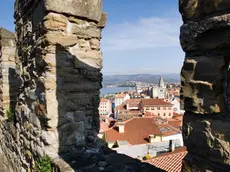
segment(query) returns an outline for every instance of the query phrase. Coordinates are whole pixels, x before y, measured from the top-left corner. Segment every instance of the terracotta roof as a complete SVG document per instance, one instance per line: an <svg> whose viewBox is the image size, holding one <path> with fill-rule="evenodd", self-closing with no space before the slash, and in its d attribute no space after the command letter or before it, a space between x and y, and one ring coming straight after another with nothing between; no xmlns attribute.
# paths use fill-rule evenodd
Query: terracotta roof
<svg viewBox="0 0 230 172"><path fill-rule="evenodd" d="M144 106L173 106L173 105L161 99L142 99L141 102L142 102Z"/></svg>
<svg viewBox="0 0 230 172"><path fill-rule="evenodd" d="M129 107L138 107L140 103L141 99L129 99L124 102L124 103L129 105Z"/></svg>
<svg viewBox="0 0 230 172"><path fill-rule="evenodd" d="M161 124L157 125L155 120L157 120L155 118L137 117L132 118L132 119L125 121L124 125L125 131L124 133L119 133L119 132L117 124L113 127L105 132L105 137L107 142L118 141L128 141L131 145L144 144L149 143L149 135L155 134L156 135L160 135L167 136L176 134L180 133L180 131L172 126L168 124Z"/></svg>
<svg viewBox="0 0 230 172"><path fill-rule="evenodd" d="M115 98L123 98L127 95L125 94L117 94L116 93Z"/></svg>
<svg viewBox="0 0 230 172"><path fill-rule="evenodd" d="M109 102L111 101L107 99L103 99L103 98L99 101L102 102Z"/></svg>
<svg viewBox="0 0 230 172"><path fill-rule="evenodd" d="M107 122L101 121L100 122L100 132L104 132L109 129L109 124L105 123Z"/></svg>
<svg viewBox="0 0 230 172"><path fill-rule="evenodd" d="M159 155L158 156L148 160L144 161L159 168L168 172L181 172L182 164L182 162L187 153L186 148L187 147L180 147L182 148L177 148L174 152L166 153Z"/></svg>
<svg viewBox="0 0 230 172"><path fill-rule="evenodd" d="M184 116L175 112L173 112L173 117L179 117Z"/></svg>
<svg viewBox="0 0 230 172"><path fill-rule="evenodd" d="M117 110L122 111L126 111L125 105L123 104L120 105L115 107L114 110L117 111Z"/></svg>
<svg viewBox="0 0 230 172"><path fill-rule="evenodd" d="M102 120L108 119L109 121L113 121L115 120L111 117L107 116L101 116L99 117L101 121Z"/></svg>
<svg viewBox="0 0 230 172"><path fill-rule="evenodd" d="M125 101L120 105L115 107L115 110L118 110L122 112L123 111L127 111L126 107L125 107L128 103L129 105L129 107L138 107L139 103L140 103L141 99L129 99Z"/></svg>
<svg viewBox="0 0 230 172"><path fill-rule="evenodd" d="M182 126L182 120L172 119L168 119L168 124L169 124L174 127L179 128Z"/></svg>

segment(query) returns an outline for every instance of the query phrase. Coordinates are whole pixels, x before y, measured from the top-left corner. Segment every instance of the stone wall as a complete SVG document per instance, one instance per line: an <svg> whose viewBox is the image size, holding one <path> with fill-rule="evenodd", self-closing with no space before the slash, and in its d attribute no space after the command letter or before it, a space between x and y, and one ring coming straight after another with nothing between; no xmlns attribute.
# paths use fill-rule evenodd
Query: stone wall
<svg viewBox="0 0 230 172"><path fill-rule="evenodd" d="M230 137L229 133L230 129L229 113L228 108L228 91L227 84L229 79L228 75L230 48L229 40L230 30L230 2L225 0L206 0L179 0L180 10L184 23L181 29L181 33L180 38L182 47L185 52L185 58L183 67L181 73L181 82L182 86L181 97L184 104L185 113L183 131L184 142L189 152L185 159L183 171L203 171L207 170L214 171L229 171L230 167L230 152L229 145Z"/></svg>
<svg viewBox="0 0 230 172"><path fill-rule="evenodd" d="M99 91L101 87L102 75L100 71L102 67L102 54L100 50L100 46L101 32L105 25L106 19L106 14L102 12L102 4L101 0L89 0L84 2L76 1L69 2L42 0L33 1L29 0L17 0L15 4L15 17L17 44L17 53L15 53L16 48L15 35L3 29L0 30L1 50L1 68L0 72L1 86L1 113L2 117L0 125L0 159L2 171L26 171L33 168L35 160L39 157L46 154L53 158L58 165L61 156L66 154L79 147L79 151L85 146L92 143L97 146L94 142L96 140L99 129L99 118L98 114L99 96ZM6 110L10 112L11 117L7 116Z"/></svg>
<svg viewBox="0 0 230 172"><path fill-rule="evenodd" d="M100 48L101 30L105 26L106 18L106 14L101 11L102 5L100 0L88 1L84 3L80 1L73 1L70 7L69 2L55 1L34 1L18 0L15 4L15 18L17 38L17 56L20 63L17 64L17 72L20 76L21 80L21 87L18 98L17 105L13 110L15 110L15 119L2 125L5 127L12 127L12 133L9 133L9 139L16 140L15 144L5 141L2 145L3 149L6 142L13 146L12 151L17 149L16 156L21 156L17 161L14 171L20 171L19 168L26 169L32 167L36 158L45 154L47 154L53 158L57 158L62 154L66 153L77 146L82 146L95 141L99 128L98 108L99 100L99 90L101 87L102 75L100 71L102 67L102 55ZM2 63L4 70L8 69L6 68L3 57ZM5 150L10 158L13 153ZM13 68L15 68L16 62L12 61ZM2 132L11 132L3 129ZM7 51L15 47L11 46ZM8 133L2 133L6 137ZM3 76L3 83L5 81Z"/></svg>
<svg viewBox="0 0 230 172"><path fill-rule="evenodd" d="M16 60L15 56L16 50L16 42L15 35L4 28L0 28L0 83L1 81L0 88L0 146L0 171L13 171L13 164L7 159L11 159L13 163L14 162L16 167L18 165L18 161L17 157L13 153L16 149L13 144L13 134L15 137L14 127L8 119L7 111L10 112L10 109L14 109L16 104L16 100L19 86L19 83L16 76Z"/></svg>
<svg viewBox="0 0 230 172"><path fill-rule="evenodd" d="M9 31L4 29L5 28L0 28L0 50L1 62L0 60L1 66L0 70L1 80L1 92L0 90L1 98L1 115L4 116L5 112L11 108L15 108L14 107L16 103L16 99L19 85L19 83L16 76L16 55L15 57L16 49L16 42L15 35Z"/></svg>

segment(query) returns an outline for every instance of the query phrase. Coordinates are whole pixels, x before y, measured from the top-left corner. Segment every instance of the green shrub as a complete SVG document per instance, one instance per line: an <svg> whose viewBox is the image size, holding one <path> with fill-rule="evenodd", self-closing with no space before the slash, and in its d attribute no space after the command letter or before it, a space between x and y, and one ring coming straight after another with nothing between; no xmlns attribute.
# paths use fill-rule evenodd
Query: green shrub
<svg viewBox="0 0 230 172"><path fill-rule="evenodd" d="M14 119L15 113L13 109L10 109L6 111L6 114L9 121L13 121Z"/></svg>
<svg viewBox="0 0 230 172"><path fill-rule="evenodd" d="M35 164L34 168L35 172L52 172L51 162L51 158L48 156L44 156L40 158L35 162Z"/></svg>

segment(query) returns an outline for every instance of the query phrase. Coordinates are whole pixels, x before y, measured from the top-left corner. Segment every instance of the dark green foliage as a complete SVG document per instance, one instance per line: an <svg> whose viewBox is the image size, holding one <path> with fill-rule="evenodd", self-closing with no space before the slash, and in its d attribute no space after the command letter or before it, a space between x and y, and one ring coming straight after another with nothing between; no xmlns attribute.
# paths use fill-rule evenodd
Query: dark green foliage
<svg viewBox="0 0 230 172"><path fill-rule="evenodd" d="M35 162L35 164L34 168L35 172L52 172L51 162L51 158L48 156L44 156L40 158Z"/></svg>
<svg viewBox="0 0 230 172"><path fill-rule="evenodd" d="M6 114L9 121L13 121L15 116L15 113L13 109L10 109L6 111Z"/></svg>

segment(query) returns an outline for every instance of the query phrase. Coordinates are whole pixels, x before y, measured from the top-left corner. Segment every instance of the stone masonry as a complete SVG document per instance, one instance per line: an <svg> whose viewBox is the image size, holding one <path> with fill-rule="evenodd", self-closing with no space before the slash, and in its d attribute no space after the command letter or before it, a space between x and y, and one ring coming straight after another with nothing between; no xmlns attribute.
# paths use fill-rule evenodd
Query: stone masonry
<svg viewBox="0 0 230 172"><path fill-rule="evenodd" d="M9 110L10 108L14 108L15 104L16 104L16 100L19 84L16 75L16 55L15 57L16 49L16 41L14 33L12 33L8 31L3 28L0 28L0 47L1 65L1 69L0 73L1 77L1 105L1 115L4 116L5 111Z"/></svg>
<svg viewBox="0 0 230 172"><path fill-rule="evenodd" d="M36 160L43 155L47 155L51 157L53 162L54 171L68 172L79 171L89 172L106 171L110 172L117 171L143 171L147 172L160 170L152 166L126 156L117 154L113 151L108 149L104 144L97 136L99 129L99 117L98 113L99 97L102 79L101 69L102 67L102 53L100 47L101 34L102 30L105 26L107 16L102 11L102 0L69 0L65 1L59 0L16 0L15 7L16 41L13 33L8 33L12 37L5 47L1 46L2 53L1 60L1 78L3 89L6 89L2 95L2 99L1 103L8 103L6 107L2 105L2 119L0 123L0 171L20 172L32 171ZM12 109L10 116L3 110ZM16 47L16 53L13 51Z"/></svg>
<svg viewBox="0 0 230 172"><path fill-rule="evenodd" d="M17 157L12 153L17 149L12 144L13 140L13 136L15 133L14 127L11 122L7 122L7 111L10 111L10 109L14 109L16 104L17 95L20 86L17 78L16 69L16 58L15 54L16 50L16 42L15 35L8 31L3 28L0 28L0 83L1 81L0 88L0 130L0 160L1 164L0 167L0 171L13 171L12 167L15 166L10 162L9 164L8 157L13 161L17 167Z"/></svg>
<svg viewBox="0 0 230 172"><path fill-rule="evenodd" d="M16 29L18 41L18 53L21 64L21 74L24 81L24 85L23 90L20 96L20 105L17 110L19 114L23 114L32 120L33 128L43 129L41 136L46 143L44 149L46 153L53 157L57 156L58 152L64 152L72 146L81 145L85 144L88 138L95 137L99 126L97 120L99 97L99 90L101 87L102 75L100 71L102 67L102 54L100 50L101 29L105 26L106 16L101 10L102 6L101 1L96 0L92 1L89 0L84 3L80 1L68 1L64 2L59 0L54 1L49 0L31 1L19 0L15 5L15 11Z"/></svg>
<svg viewBox="0 0 230 172"><path fill-rule="evenodd" d="M229 41L230 29L230 1L226 0L180 0L179 2L180 10L184 23L181 29L180 41L182 47L185 52L185 58L183 67L181 73L181 83L182 85L181 98L184 103L185 114L184 121L183 132L184 142L187 147L189 153L185 158L183 166L183 171L187 172L188 171L230 171L230 149L229 145L230 137L230 114L228 108L228 83L230 78L228 74L230 55L230 45Z"/></svg>

